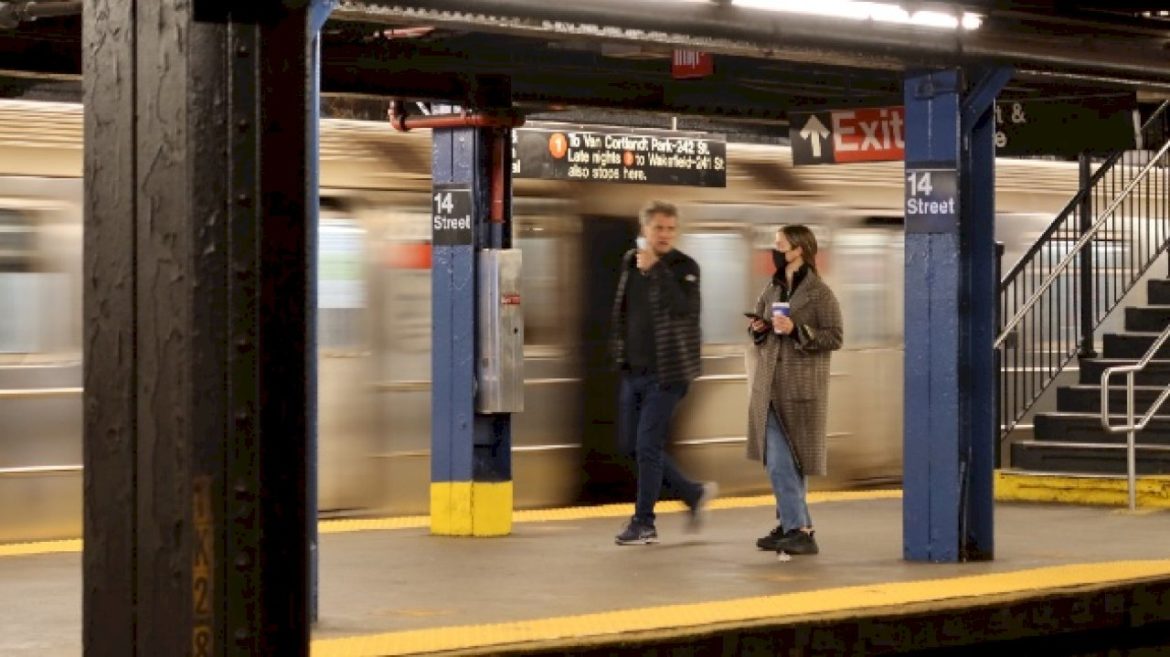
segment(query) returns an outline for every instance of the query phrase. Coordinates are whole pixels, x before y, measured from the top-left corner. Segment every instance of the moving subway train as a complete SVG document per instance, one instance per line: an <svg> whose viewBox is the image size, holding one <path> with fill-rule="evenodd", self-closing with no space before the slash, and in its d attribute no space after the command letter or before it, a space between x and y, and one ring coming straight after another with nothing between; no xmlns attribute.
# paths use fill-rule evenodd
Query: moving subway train
<svg viewBox="0 0 1170 657"><path fill-rule="evenodd" d="M605 354L605 338L619 255L633 243L638 208L650 197L677 202L684 217L680 247L697 259L703 269L703 372L675 418L673 449L688 473L718 481L728 494L767 491L764 473L743 457L746 407L743 310L750 307L771 272L769 250L775 227L792 221L810 224L823 244L821 266L843 305L846 344L832 362L829 438L831 476L812 482L815 487L836 488L897 483L900 479L903 286L902 172L900 163L794 168L787 148L729 143L727 188L715 189L518 180L515 185L515 242L524 253L526 411L513 419L515 501L519 508L623 498L628 481L614 452L615 379ZM319 298L319 503L323 514L425 513L428 501L430 360L429 132L398 134L381 124L326 119L322 127ZM81 527L82 147L80 106L0 101L0 542L79 536ZM999 161L997 237L1006 244L1005 268L1014 261L1076 190L1077 167L1060 163Z"/></svg>

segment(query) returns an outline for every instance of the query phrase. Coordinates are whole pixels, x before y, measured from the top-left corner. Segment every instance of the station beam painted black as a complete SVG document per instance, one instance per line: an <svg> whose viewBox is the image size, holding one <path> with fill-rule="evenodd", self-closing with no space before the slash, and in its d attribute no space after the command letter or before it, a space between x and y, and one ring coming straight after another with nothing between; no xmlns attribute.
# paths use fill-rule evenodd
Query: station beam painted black
<svg viewBox="0 0 1170 657"><path fill-rule="evenodd" d="M315 409L313 272L317 191L307 162L313 146L311 39L316 3L277 1L86 0L84 9L85 159L85 453L84 650L87 657L181 655L308 655L309 630L309 466Z"/></svg>

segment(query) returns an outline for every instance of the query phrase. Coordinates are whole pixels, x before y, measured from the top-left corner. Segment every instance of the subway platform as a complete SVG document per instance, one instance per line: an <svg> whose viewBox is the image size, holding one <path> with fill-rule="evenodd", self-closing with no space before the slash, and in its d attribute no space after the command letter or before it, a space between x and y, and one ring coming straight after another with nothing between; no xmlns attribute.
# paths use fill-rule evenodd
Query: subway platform
<svg viewBox="0 0 1170 657"><path fill-rule="evenodd" d="M702 532L688 535L680 503L660 503L659 545L618 547L612 540L632 508L628 505L517 512L512 535L500 538L431 537L426 518L326 521L321 523L320 621L313 631L313 657L443 654L863 655L948 649L954 654L982 654L993 641L1034 654L1168 654L1170 647L1170 511L1129 512L1112 508L1000 502L996 509L996 559L992 562L957 564L910 563L903 560L901 499L898 491L809 494L821 554L784 561L754 548L755 539L773 527L769 497L716 499ZM81 541L0 546L0 656L81 655Z"/></svg>

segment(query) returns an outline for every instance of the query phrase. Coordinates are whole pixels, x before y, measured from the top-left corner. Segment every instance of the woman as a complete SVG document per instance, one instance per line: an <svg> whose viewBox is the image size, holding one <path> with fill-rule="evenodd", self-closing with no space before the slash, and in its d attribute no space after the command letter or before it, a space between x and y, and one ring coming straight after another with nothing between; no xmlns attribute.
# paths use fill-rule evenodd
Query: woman
<svg viewBox="0 0 1170 657"><path fill-rule="evenodd" d="M791 225L778 229L772 254L777 271L756 304L756 315L748 328L754 342L757 361L750 394L747 452L749 459L764 462L777 502L778 527L757 541L758 548L793 554L816 554L818 550L806 499L806 476L826 474L826 426L830 352L841 347L843 335L842 322L838 301L816 272L817 243L814 234L804 225ZM778 302L787 302L787 316Z"/></svg>

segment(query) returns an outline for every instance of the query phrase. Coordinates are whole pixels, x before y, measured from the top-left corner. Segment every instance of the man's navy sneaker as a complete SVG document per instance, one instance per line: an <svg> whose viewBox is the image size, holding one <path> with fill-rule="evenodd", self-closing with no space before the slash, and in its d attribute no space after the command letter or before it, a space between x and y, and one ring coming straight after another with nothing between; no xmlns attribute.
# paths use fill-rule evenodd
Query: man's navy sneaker
<svg viewBox="0 0 1170 657"><path fill-rule="evenodd" d="M624 530L615 537L616 544L621 545L641 545L657 543L658 539L656 529L652 526L644 525L635 521L630 521Z"/></svg>
<svg viewBox="0 0 1170 657"><path fill-rule="evenodd" d="M705 518L708 506L711 501L717 497L718 493L718 484L715 482L707 482L700 485L701 489L700 495L694 506L688 509L688 516L687 531L696 532L700 530Z"/></svg>

